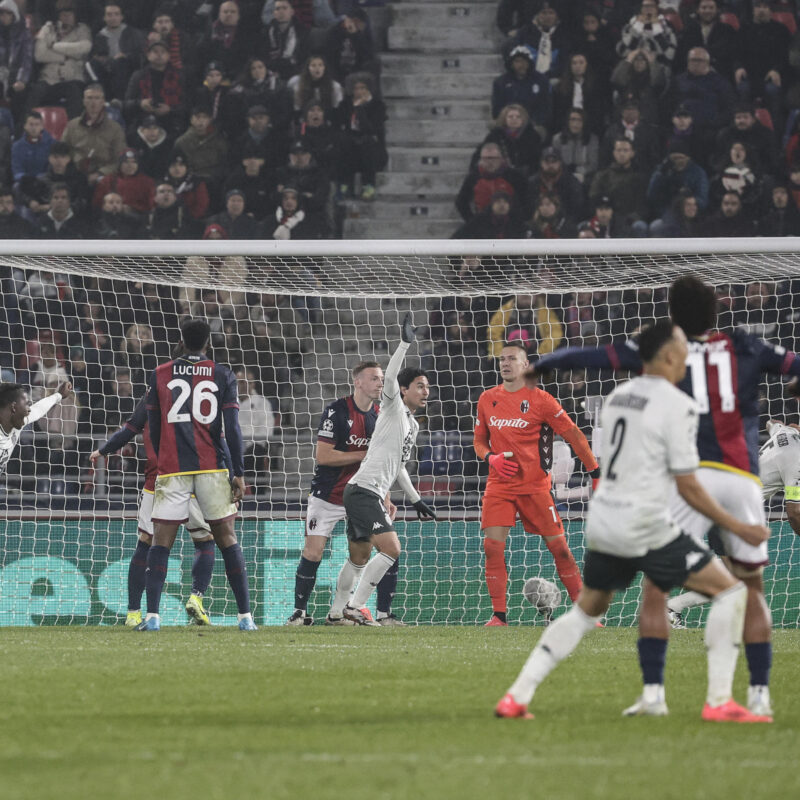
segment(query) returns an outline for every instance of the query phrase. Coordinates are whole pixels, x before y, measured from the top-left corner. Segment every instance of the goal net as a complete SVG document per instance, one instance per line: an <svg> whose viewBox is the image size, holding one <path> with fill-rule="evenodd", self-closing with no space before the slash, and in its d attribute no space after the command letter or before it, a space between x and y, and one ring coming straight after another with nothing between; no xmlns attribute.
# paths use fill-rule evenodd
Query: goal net
<svg viewBox="0 0 800 800"><path fill-rule="evenodd" d="M140 439L92 465L88 456L129 418L154 366L170 357L184 316L205 317L212 326L212 358L238 369L248 489L237 527L248 565L256 622L281 625L293 610L294 577L303 543L305 504L314 467L317 428L325 405L351 392L350 371L358 361L375 360L385 366L399 339L399 321L410 310L419 334L406 362L427 369L434 390L427 408L418 415L421 431L410 473L422 496L436 507L440 521L420 523L398 493L398 529L404 548L393 611L408 623L477 624L489 618L490 606L484 580L479 504L486 471L471 449L475 406L480 391L498 384L497 357L502 341L521 339L533 358L563 345L601 345L626 336L667 313L666 288L677 275L694 272L716 287L721 303L720 326L741 328L789 349L797 349L800 249L791 239L759 240L626 240L531 242L6 242L0 251L3 308L0 312L0 364L3 378L29 385L35 401L69 378L76 396L25 430L0 482L0 625L120 624L128 606L126 575L137 538L137 511L143 480L144 449ZM800 542L785 521L781 495L770 502L772 533L765 583L776 626L796 627L800 621ZM521 596L524 580L535 575L558 582L551 556L538 536L525 535L518 524L508 541L509 620L534 624L542 621ZM564 443L555 443L554 492L577 561L584 557L583 521L591 483ZM624 375L573 370L545 384L591 440L602 399ZM162 609L164 624L185 624L193 551L189 537L180 533L171 557ZM347 545L341 524L328 545L308 612L324 618ZM786 399L781 376L765 376L760 391L761 432L770 416L798 423L798 401ZM236 610L219 556L207 598L214 623L234 623ZM617 599L608 616L609 624L634 625L640 592L638 583ZM698 624L703 610L693 610L688 622Z"/></svg>

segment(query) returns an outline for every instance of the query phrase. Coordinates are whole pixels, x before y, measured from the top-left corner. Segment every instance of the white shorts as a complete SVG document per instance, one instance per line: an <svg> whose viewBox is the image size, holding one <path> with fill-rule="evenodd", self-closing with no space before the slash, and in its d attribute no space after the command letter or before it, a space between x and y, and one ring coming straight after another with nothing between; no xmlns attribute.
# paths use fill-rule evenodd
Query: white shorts
<svg viewBox="0 0 800 800"><path fill-rule="evenodd" d="M190 506L194 495L202 518L210 523L218 522L236 516L238 509L232 498L232 489L227 471L186 475L159 476L156 480L152 513L153 521L173 524L187 523L190 518Z"/></svg>
<svg viewBox="0 0 800 800"><path fill-rule="evenodd" d="M200 540L206 539L210 534L210 528L203 517L196 499L193 495L189 504L189 519L185 526L193 539ZM140 497L138 520L138 531L153 536L152 514L154 493L148 490L143 490Z"/></svg>
<svg viewBox="0 0 800 800"><path fill-rule="evenodd" d="M337 505L311 495L308 498L306 518L306 535L323 536L327 539L331 537L333 529L338 522L345 519L346 513L343 505Z"/></svg>
<svg viewBox="0 0 800 800"><path fill-rule="evenodd" d="M697 479L710 495L731 515L746 523L767 525L760 484L755 479L741 474L713 468L699 468L696 473ZM732 560L748 567L766 566L769 562L767 541L756 546L749 544L728 530L718 528L725 554ZM670 505L670 512L680 529L702 543L714 523L688 505L675 490Z"/></svg>

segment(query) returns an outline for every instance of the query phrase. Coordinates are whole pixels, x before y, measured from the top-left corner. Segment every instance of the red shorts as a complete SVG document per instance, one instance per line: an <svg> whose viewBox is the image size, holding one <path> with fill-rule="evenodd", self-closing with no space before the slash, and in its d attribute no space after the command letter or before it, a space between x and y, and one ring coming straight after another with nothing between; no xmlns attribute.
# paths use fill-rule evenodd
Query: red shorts
<svg viewBox="0 0 800 800"><path fill-rule="evenodd" d="M494 526L507 527L514 527L518 515L526 532L538 534L547 537L562 535L564 531L563 524L556 509L554 499L548 490L528 495L507 495L490 492L485 493L482 500L481 529Z"/></svg>

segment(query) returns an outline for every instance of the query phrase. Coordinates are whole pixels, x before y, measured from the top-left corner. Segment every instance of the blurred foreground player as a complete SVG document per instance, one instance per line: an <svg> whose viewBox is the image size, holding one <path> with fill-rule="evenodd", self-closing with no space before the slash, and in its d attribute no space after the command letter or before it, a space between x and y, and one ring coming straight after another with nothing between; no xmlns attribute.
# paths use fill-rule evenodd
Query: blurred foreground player
<svg viewBox="0 0 800 800"><path fill-rule="evenodd" d="M698 405L675 386L685 375L688 350L685 333L671 322L661 321L642 333L639 344L645 374L616 388L607 398L602 414L604 475L590 504L586 528L587 551L584 569L584 586L576 605L547 628L508 693L496 704L496 716L531 718L527 707L537 688L555 666L568 656L607 610L616 591L626 589L640 571L663 593L680 584L702 592L713 599L705 634L708 662L708 692L701 718L717 722L772 722L769 716L756 715L732 700L732 685L742 634L747 594L744 584L729 573L704 545L681 531L670 514L670 497L675 485L684 501L717 524L746 539L766 541L770 532L763 525L742 523L723 510L702 487L695 474L699 464L697 447ZM648 698L652 706L660 702L660 715L668 713L663 696Z"/></svg>
<svg viewBox="0 0 800 800"><path fill-rule="evenodd" d="M205 354L211 328L204 320L192 319L182 324L182 339L186 354L157 367L151 377L147 397L148 421L153 448L157 457L158 475L156 479L152 518L154 525L153 544L148 554L146 579L147 615L137 630L151 631L160 629L159 606L167 571L168 558L179 525L188 521L192 493L222 554L229 583L237 602L239 630L256 630L251 611L245 562L234 532L234 521L245 490L242 436L238 420L237 378L229 368L211 361ZM234 478L229 476L224 441L228 445Z"/></svg>

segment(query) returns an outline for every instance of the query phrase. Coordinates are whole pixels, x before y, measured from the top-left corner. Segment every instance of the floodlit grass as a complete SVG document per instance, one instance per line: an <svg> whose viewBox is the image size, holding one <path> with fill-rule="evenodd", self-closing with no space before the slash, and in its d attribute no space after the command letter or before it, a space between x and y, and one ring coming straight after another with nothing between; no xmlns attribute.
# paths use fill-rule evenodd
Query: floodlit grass
<svg viewBox="0 0 800 800"><path fill-rule="evenodd" d="M705 686L705 658L701 631L675 631L669 654L667 689L670 717L662 719L621 719L620 710L634 700L640 689L634 630L609 628L593 632L540 690L532 706L536 720L494 720L491 709L516 674L542 629L515 627L504 629L462 628L356 629L315 627L299 629L273 628L246 635L232 629L167 629L152 635L116 628L3 629L0 634L0 798L195 800L269 798L449 798L490 800L512 798L695 798L756 799L800 796L797 755L800 730L800 631L776 631L773 693L778 715L773 726L715 725L699 721ZM746 671L741 658L736 685L737 700L745 697Z"/></svg>

